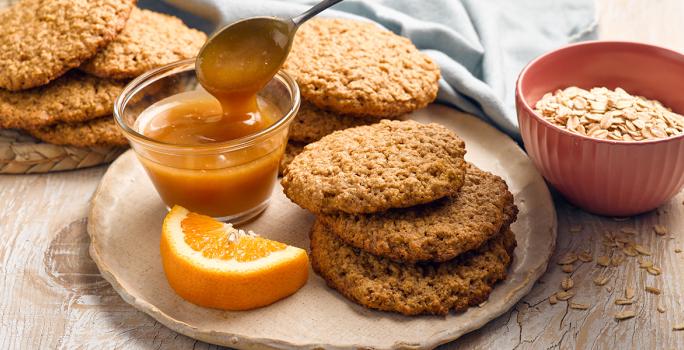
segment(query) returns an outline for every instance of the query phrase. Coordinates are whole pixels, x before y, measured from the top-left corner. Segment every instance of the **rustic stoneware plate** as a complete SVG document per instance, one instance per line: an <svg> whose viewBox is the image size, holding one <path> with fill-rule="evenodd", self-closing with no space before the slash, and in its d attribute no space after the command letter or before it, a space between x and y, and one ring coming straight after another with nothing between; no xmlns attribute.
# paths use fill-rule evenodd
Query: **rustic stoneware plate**
<svg viewBox="0 0 684 350"><path fill-rule="evenodd" d="M87 227L91 238L90 253L103 275L126 301L175 331L203 341L243 349L284 348L316 348L337 349L361 347L379 349L408 348L431 348L459 337L482 326L509 309L530 290L536 280L545 270L556 240L556 215L549 192L543 180L522 150L509 138L481 120L439 105L433 105L416 113L411 117L421 122L438 122L452 129L465 140L468 152L466 158L478 166L503 177L508 182L520 211L519 219L512 227L517 236L518 244L508 278L497 286L486 304L461 313L440 317L433 316L409 317L366 309L349 301L325 285L324 281L312 272L307 284L294 295L267 307L246 312L227 312L199 307L183 300L174 293L165 279L159 255L160 226L166 210L133 153L129 151L111 165L94 196ZM257 220L245 226L266 237L308 249L308 233L313 217L288 200L278 185L269 208Z"/></svg>

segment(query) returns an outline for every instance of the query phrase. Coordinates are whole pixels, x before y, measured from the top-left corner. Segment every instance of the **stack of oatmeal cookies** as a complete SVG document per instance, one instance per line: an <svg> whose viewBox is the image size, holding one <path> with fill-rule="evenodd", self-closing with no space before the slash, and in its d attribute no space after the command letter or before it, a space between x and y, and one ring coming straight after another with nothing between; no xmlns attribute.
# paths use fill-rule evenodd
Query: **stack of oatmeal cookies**
<svg viewBox="0 0 684 350"><path fill-rule="evenodd" d="M111 115L114 101L129 80L150 69L182 59L194 57L205 41L207 35L184 25L182 21L174 17L137 8L135 0L22 0L0 13L0 129L20 129L43 141L54 144L82 147L126 145L126 140L117 128Z"/></svg>
<svg viewBox="0 0 684 350"><path fill-rule="evenodd" d="M311 255L313 268L329 285L350 299L366 307L409 315L426 314L446 314L452 310L460 311L486 301L496 282L505 278L507 267L511 262L516 242L510 226L516 220L518 210L504 180L465 161L465 143L452 132L439 124L421 124L414 121L396 121L384 120L379 123L334 132L307 146L287 167L282 182L285 194L294 202L317 215L311 231Z"/></svg>
<svg viewBox="0 0 684 350"><path fill-rule="evenodd" d="M321 18L308 21L297 32L292 49L283 69L295 78L300 88L302 100L301 107L290 128L289 142L281 167L281 172L293 157L300 152L306 144L313 142L337 130L376 123L382 119L399 119L405 114L426 106L436 98L440 73L438 66L426 55L422 53L406 38L399 36L372 23L346 19L327 19Z"/></svg>

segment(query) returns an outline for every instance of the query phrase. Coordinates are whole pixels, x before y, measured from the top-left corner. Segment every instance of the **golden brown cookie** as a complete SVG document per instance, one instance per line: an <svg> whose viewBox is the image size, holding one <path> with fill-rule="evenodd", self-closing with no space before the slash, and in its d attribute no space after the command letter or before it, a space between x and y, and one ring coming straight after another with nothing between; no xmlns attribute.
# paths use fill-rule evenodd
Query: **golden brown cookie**
<svg viewBox="0 0 684 350"><path fill-rule="evenodd" d="M306 144L297 142L289 141L286 146L284 154L279 165L279 176L283 176L285 169L298 154L302 152Z"/></svg>
<svg viewBox="0 0 684 350"><path fill-rule="evenodd" d="M383 256L394 260L410 262L423 261L443 261L450 260L463 253L477 248L516 219L518 211L506 184L501 178L470 165L467 171L464 184L459 192L447 198L419 206L402 209L392 209L386 212L371 214L352 214L336 213L319 215L319 220L324 223L347 244L379 256Z"/></svg>
<svg viewBox="0 0 684 350"><path fill-rule="evenodd" d="M314 224L311 234L311 260L313 269L332 287L351 300L368 308L401 313L407 315L430 314L445 315L452 310L463 311L469 307L486 301L496 282L504 279L511 261L516 243L514 234L507 227L478 249L461 255L455 259L440 263L402 263L379 257L347 245L333 233L329 229L326 225L317 220Z"/></svg>
<svg viewBox="0 0 684 350"><path fill-rule="evenodd" d="M38 139L52 144L82 147L99 146L118 146L127 145L127 141L119 129L112 116L108 116L80 123L61 123L35 129L28 130L31 135Z"/></svg>
<svg viewBox="0 0 684 350"><path fill-rule="evenodd" d="M113 39L123 28L136 1L132 0L23 0L0 13L0 87L9 90L19 90L44 85L60 76L70 69L80 65Z"/></svg>
<svg viewBox="0 0 684 350"><path fill-rule="evenodd" d="M394 121L384 120L376 124L337 131L307 146L289 165L282 181L285 194L294 202L313 213L330 213L339 211L349 213L374 213L393 208L402 208L427 203L456 193L463 183L466 169L464 142L449 130L438 124L423 124L413 121Z"/></svg>
<svg viewBox="0 0 684 350"><path fill-rule="evenodd" d="M14 92L0 89L0 128L36 128L60 122L80 122L112 114L113 103L125 86L125 82L113 80L96 78L77 71L72 71L47 85L26 90Z"/></svg>
<svg viewBox="0 0 684 350"><path fill-rule="evenodd" d="M325 19L319 18L307 22L297 32L290 55L284 65L284 69L295 77L300 87L303 98L321 108L343 114L359 116L390 117L401 115L426 106L436 98L440 74L439 67L426 55L422 53L406 38L399 36L372 23L346 19Z"/></svg>
<svg viewBox="0 0 684 350"><path fill-rule="evenodd" d="M378 118L348 116L323 110L308 102L302 101L299 111L290 125L289 138L294 141L309 143L314 142L327 135L335 131L363 125L373 124L378 122Z"/></svg>
<svg viewBox="0 0 684 350"><path fill-rule="evenodd" d="M101 77L118 79L135 77L150 69L181 60L194 57L207 39L203 32L187 27L179 18L147 10L135 8L122 32L100 52L82 65L80 69L90 74Z"/></svg>

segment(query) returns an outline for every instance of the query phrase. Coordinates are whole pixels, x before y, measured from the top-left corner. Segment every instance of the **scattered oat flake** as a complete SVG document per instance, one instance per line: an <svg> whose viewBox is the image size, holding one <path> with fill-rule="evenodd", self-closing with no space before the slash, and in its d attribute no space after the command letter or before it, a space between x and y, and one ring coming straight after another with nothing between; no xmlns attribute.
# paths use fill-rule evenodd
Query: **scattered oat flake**
<svg viewBox="0 0 684 350"><path fill-rule="evenodd" d="M566 273L571 273L575 270L574 269L573 265L567 264L569 265L562 265L562 266L561 270Z"/></svg>
<svg viewBox="0 0 684 350"><path fill-rule="evenodd" d="M623 255L615 255L611 260L611 265L614 266L619 266L625 260L625 256Z"/></svg>
<svg viewBox="0 0 684 350"><path fill-rule="evenodd" d="M606 291L610 293L611 291L612 293L613 289L611 286L607 286L606 289Z"/></svg>
<svg viewBox="0 0 684 350"><path fill-rule="evenodd" d="M673 327L673 331L680 331L684 330L684 323L676 325Z"/></svg>
<svg viewBox="0 0 684 350"><path fill-rule="evenodd" d="M616 299L615 302L616 305L631 305L633 302L633 300L629 299L619 298L621 299Z"/></svg>
<svg viewBox="0 0 684 350"><path fill-rule="evenodd" d="M662 272L662 270L660 268L653 266L651 267L646 268L646 271L650 274L656 276L660 275Z"/></svg>
<svg viewBox="0 0 684 350"><path fill-rule="evenodd" d="M589 309L590 305L586 304L585 304L570 302L569 305L570 308L573 309L581 310L585 310Z"/></svg>
<svg viewBox="0 0 684 350"><path fill-rule="evenodd" d="M640 265L639 266L640 268L645 269L652 268L653 266L653 265L652 261L644 261L646 260L638 262Z"/></svg>
<svg viewBox="0 0 684 350"><path fill-rule="evenodd" d="M623 320L635 317L635 315L634 311L630 310L625 311L619 312L615 314L615 319L618 320Z"/></svg>
<svg viewBox="0 0 684 350"><path fill-rule="evenodd" d="M486 305L488 301L485 301L479 304L478 303L478 307L482 307Z"/></svg>
<svg viewBox="0 0 684 350"><path fill-rule="evenodd" d="M639 254L649 256L651 255L651 252L645 247L641 245L638 244L634 246L634 248Z"/></svg>
<svg viewBox="0 0 684 350"><path fill-rule="evenodd" d="M665 307L661 305L658 305L657 307L657 311L660 313L665 313L666 311Z"/></svg>
<svg viewBox="0 0 684 350"><path fill-rule="evenodd" d="M574 282L572 278L570 277L565 277L561 282L561 288L564 290L569 290L573 288L574 284Z"/></svg>
<svg viewBox="0 0 684 350"><path fill-rule="evenodd" d="M560 291L556 293L556 298L561 301L566 301L572 298L575 294L574 292L570 291Z"/></svg>
<svg viewBox="0 0 684 350"><path fill-rule="evenodd" d="M625 298L628 299L633 299L635 292L633 288L628 287L626 288L625 289Z"/></svg>
<svg viewBox="0 0 684 350"><path fill-rule="evenodd" d="M654 232L658 235L666 235L668 232L667 228L664 226L660 224L657 224L653 226L653 228Z"/></svg>
<svg viewBox="0 0 684 350"><path fill-rule="evenodd" d="M561 265L573 264L574 262L578 260L578 258L576 254L572 253L568 253L564 255L559 259L558 264Z"/></svg>
<svg viewBox="0 0 684 350"><path fill-rule="evenodd" d="M590 262L593 260L593 256L588 252L584 252L579 255L578 254L578 259L583 262Z"/></svg>
<svg viewBox="0 0 684 350"><path fill-rule="evenodd" d="M609 277L607 276L599 276L601 275L594 277L593 281L595 285L601 286L605 285L609 281Z"/></svg>
<svg viewBox="0 0 684 350"><path fill-rule="evenodd" d="M554 305L558 303L558 300L555 294L554 294L549 297L549 303L552 305Z"/></svg>
<svg viewBox="0 0 684 350"><path fill-rule="evenodd" d="M661 290L658 288L651 286L646 286L645 289L647 292L658 295L661 294Z"/></svg>
<svg viewBox="0 0 684 350"><path fill-rule="evenodd" d="M607 256L601 256L597 258L597 263L598 265L606 267L610 265L610 258Z"/></svg>
<svg viewBox="0 0 684 350"><path fill-rule="evenodd" d="M682 251L683 250L679 248L675 248L674 251L676 253L681 253Z"/></svg>
<svg viewBox="0 0 684 350"><path fill-rule="evenodd" d="M635 247L629 246L628 246L623 249L623 253L628 256L633 257L639 255L639 254Z"/></svg>

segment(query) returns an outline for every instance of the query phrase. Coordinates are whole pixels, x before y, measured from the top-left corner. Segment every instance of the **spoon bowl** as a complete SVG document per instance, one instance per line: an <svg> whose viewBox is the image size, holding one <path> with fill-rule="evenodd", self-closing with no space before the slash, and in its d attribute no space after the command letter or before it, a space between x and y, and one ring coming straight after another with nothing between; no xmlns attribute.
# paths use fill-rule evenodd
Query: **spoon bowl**
<svg viewBox="0 0 684 350"><path fill-rule="evenodd" d="M238 21L223 28L211 36L199 52L196 62L196 70L200 83L212 94L225 94L253 93L263 87L276 73L282 65L289 53L296 28L295 24L292 20L275 17L254 17Z"/></svg>

